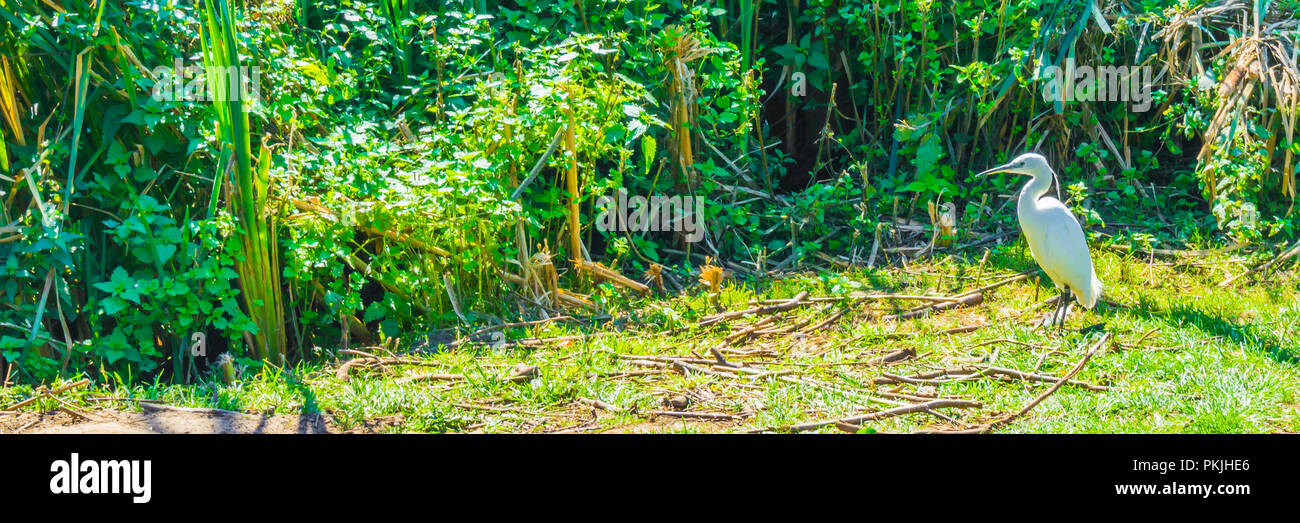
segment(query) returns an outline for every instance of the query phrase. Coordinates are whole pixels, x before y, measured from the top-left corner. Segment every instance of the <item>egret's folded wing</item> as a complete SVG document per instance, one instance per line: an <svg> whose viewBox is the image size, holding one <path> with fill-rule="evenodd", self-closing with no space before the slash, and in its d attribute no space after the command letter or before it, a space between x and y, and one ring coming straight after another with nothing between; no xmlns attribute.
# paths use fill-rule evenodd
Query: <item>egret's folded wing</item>
<svg viewBox="0 0 1300 523"><path fill-rule="evenodd" d="M1050 264L1052 272L1076 294L1089 294L1092 280L1093 268L1084 232L1074 215L1063 205L1051 198L1050 202L1044 201L1042 216L1045 241L1050 247L1042 251L1039 263L1046 269Z"/></svg>

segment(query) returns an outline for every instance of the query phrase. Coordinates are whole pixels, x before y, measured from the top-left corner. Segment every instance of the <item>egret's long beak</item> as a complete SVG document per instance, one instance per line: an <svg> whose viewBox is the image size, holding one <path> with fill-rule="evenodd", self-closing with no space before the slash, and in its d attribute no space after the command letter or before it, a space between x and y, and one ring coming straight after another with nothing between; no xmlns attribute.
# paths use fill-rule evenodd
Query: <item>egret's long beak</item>
<svg viewBox="0 0 1300 523"><path fill-rule="evenodd" d="M1011 164L1005 164L979 173L975 176L980 177L987 176L1008 171L1010 168Z"/></svg>

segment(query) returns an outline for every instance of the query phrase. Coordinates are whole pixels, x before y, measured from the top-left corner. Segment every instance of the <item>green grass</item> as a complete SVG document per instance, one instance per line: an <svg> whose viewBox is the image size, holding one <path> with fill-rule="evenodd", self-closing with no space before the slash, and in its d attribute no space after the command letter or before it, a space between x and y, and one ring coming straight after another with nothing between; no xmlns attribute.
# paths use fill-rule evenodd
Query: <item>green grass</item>
<svg viewBox="0 0 1300 523"><path fill-rule="evenodd" d="M1054 293L1037 276L988 292L982 305L896 323L877 318L914 302L863 302L834 324L804 337L775 335L752 338L735 349L768 351L762 357L729 355L733 361L765 361L756 368L788 371L806 384L772 377L734 378L674 372L648 376L605 378L599 377L650 368L633 365L618 355L705 356L729 329L683 329L711 310L703 294L641 301L614 313L614 324L595 329L571 322L509 331L509 339L592 334L585 339L533 347L494 348L479 346L419 356L427 366L391 366L386 373L355 370L349 383L335 379L336 364L304 364L292 370L255 373L245 367L237 384L103 386L64 394L66 400L90 408L89 396L102 395L161 399L177 405L279 413L326 413L339 428L396 432L544 432L553 430L659 432L735 432L843 417L890 407L879 401L887 390L973 399L984 404L980 409L938 411L965 424L982 423L1014 411L1046 390L1052 383L982 379L922 385L871 385L882 372L904 376L994 357L994 365L1060 377L1079 361L1098 334L1080 334L1081 328L1100 323L1114 336L1109 350L1097 353L1075 379L1110 387L1100 392L1067 385L997 432L1057 433L1243 433L1300 431L1300 283L1293 272L1274 274L1268 282L1243 281L1228 289L1214 285L1244 266L1233 259L1196 258L1189 264L1105 251L1093 253L1111 305L1073 313L1063 334L1039 332L1029 324L1046 310L1032 307ZM982 268L970 259L945 254L909 268L817 274L775 280L758 289L731 280L725 285L720 302L729 309L742 309L753 298L787 298L805 289L813 296L843 295L852 292L950 295L1000 280L1031 267L1021 246L999 247ZM879 432L908 432L926 428L954 428L952 422L924 412L865 423L863 429ZM785 314L774 325L787 325L806 317L815 324L846 303L805 307ZM723 422L648 417L652 410L728 413L741 418ZM860 363L901 348L914 348L919 357L887 367ZM464 374L465 380L397 384L396 377L427 372ZM505 379L519 362L539 366L538 377L524 384ZM0 405L8 405L31 395L29 386L0 390ZM600 411L577 401L585 397L621 407L619 412ZM686 408L664 407L664 399L680 395L691 398ZM947 335L938 331L977 324L989 325L970 333ZM53 401L43 400L28 409L55 409ZM757 318L734 319L732 329ZM1017 321L1006 319L1028 309Z"/></svg>

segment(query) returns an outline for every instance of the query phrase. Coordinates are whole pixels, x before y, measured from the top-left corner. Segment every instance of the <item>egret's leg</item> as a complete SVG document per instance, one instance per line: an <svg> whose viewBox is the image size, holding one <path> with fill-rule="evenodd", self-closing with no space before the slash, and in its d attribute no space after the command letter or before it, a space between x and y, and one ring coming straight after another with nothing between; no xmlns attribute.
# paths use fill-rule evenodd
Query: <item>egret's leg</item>
<svg viewBox="0 0 1300 523"><path fill-rule="evenodd" d="M1063 292L1061 300L1060 316L1057 324L1058 330L1063 330L1066 319L1075 300L1074 294L1067 289Z"/></svg>
<svg viewBox="0 0 1300 523"><path fill-rule="evenodd" d="M1057 301L1057 306L1053 316L1053 325L1059 330L1064 320L1064 308L1068 302L1068 290L1063 289Z"/></svg>
<svg viewBox="0 0 1300 523"><path fill-rule="evenodd" d="M1065 292L1063 289L1053 309L1044 316L1039 326L1040 329L1044 329L1049 328L1055 325L1061 309L1061 305L1065 300Z"/></svg>

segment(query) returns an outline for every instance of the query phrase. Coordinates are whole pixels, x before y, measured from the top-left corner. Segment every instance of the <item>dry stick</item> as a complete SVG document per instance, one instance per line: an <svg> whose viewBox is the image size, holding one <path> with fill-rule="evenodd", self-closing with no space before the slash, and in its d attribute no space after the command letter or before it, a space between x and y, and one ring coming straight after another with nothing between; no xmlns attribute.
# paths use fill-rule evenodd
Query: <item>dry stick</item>
<svg viewBox="0 0 1300 523"><path fill-rule="evenodd" d="M1011 339L1003 338L989 340L973 345L969 346L964 349L965 351L990 345L1000 343L1009 343L1025 347L1031 349L1044 349L1051 348L1036 345Z"/></svg>
<svg viewBox="0 0 1300 523"><path fill-rule="evenodd" d="M368 363L380 359L372 355L368 358L359 358L350 360L342 364L336 371L336 379L345 382L350 381L350 369L355 366L362 364L363 362Z"/></svg>
<svg viewBox="0 0 1300 523"><path fill-rule="evenodd" d="M361 356L374 359L378 359L378 356L374 355L374 354L356 349L342 349L336 352L343 354L348 354Z"/></svg>
<svg viewBox="0 0 1300 523"><path fill-rule="evenodd" d="M727 336L724 339L724 344L735 344L747 338L764 327L774 322L776 318L775 316L768 316L753 324L749 327L745 329Z"/></svg>
<svg viewBox="0 0 1300 523"><path fill-rule="evenodd" d="M1057 378L1051 376L1029 373L1013 369L990 366L973 366L972 369L978 369L977 374L989 374L1030 381L1056 382ZM1094 391L1108 391L1109 387L1101 385L1097 385L1077 380L1067 380L1068 384L1077 386Z"/></svg>
<svg viewBox="0 0 1300 523"><path fill-rule="evenodd" d="M1120 342L1117 342L1117 346L1118 345L1125 348L1141 348L1142 344L1151 336L1159 330L1159 326L1148 331L1144 334L1137 340L1133 343L1129 344Z"/></svg>
<svg viewBox="0 0 1300 523"><path fill-rule="evenodd" d="M730 414L698 412L668 411L655 410L648 413L652 417L659 416L684 418L693 419L716 420L734 420L739 418Z"/></svg>
<svg viewBox="0 0 1300 523"><path fill-rule="evenodd" d="M451 253L445 249L424 242L398 232L381 230L369 225L358 225L354 227L373 236L377 236L409 245L417 249L433 253L441 256L451 258ZM291 199L290 201L297 209L314 213L318 215L327 216L337 221L339 219L334 212L323 206L313 202L301 200Z"/></svg>
<svg viewBox="0 0 1300 523"><path fill-rule="evenodd" d="M976 331L989 326L1018 318L1037 308L1054 303L1060 297L1052 297L1045 301L1034 305L1013 315L998 318L995 322L983 324L951 328L933 333L937 335L945 335L964 334ZM896 333L879 334L873 336L888 339L898 339L911 337L916 335L916 333Z"/></svg>
<svg viewBox="0 0 1300 523"><path fill-rule="evenodd" d="M735 374L727 372L721 372L696 366L691 364L679 361L675 361L671 364L683 374L688 370L695 372L713 376L733 378L740 377Z"/></svg>
<svg viewBox="0 0 1300 523"><path fill-rule="evenodd" d="M889 353L877 358L863 362L853 362L856 364L877 365L893 363L916 357L915 348L907 347Z"/></svg>
<svg viewBox="0 0 1300 523"><path fill-rule="evenodd" d="M806 291L802 291L789 300L783 303L775 305L757 307L736 311L732 311L714 315L701 319L696 326L705 326L712 325L727 320L751 314L768 314L787 311L797 307L804 303L809 293Z"/></svg>
<svg viewBox="0 0 1300 523"><path fill-rule="evenodd" d="M440 365L439 363L420 360L412 358L401 358L397 357L387 358L382 358L371 355L367 355L364 357L350 360L341 365L336 372L336 379L345 382L350 381L350 372L353 367L379 365L377 366L394 365L431 366L436 366Z"/></svg>
<svg viewBox="0 0 1300 523"><path fill-rule="evenodd" d="M903 313L884 316L880 320L903 320L916 318L925 316L931 313L946 310L969 306L975 306L983 303L983 295L979 293L974 294L965 295L957 301L953 301L929 305L921 309Z"/></svg>
<svg viewBox="0 0 1300 523"><path fill-rule="evenodd" d="M877 223L875 230L874 239L867 265L868 269L874 268L881 240L881 236L883 224Z"/></svg>
<svg viewBox="0 0 1300 523"><path fill-rule="evenodd" d="M927 396L888 391L878 391L878 394L889 398L900 399L915 402L925 402L937 399L947 399L934 396ZM949 399L961 399L959 398L946 398Z"/></svg>
<svg viewBox="0 0 1300 523"><path fill-rule="evenodd" d="M795 373L793 369L774 371L768 371L746 367L732 368L729 367L724 370L728 370L751 375L755 378L776 377L784 376Z"/></svg>
<svg viewBox="0 0 1300 523"><path fill-rule="evenodd" d="M99 421L94 418L82 412L63 400L47 392L45 395L54 400L60 404L58 408L63 411L76 417L89 421Z"/></svg>
<svg viewBox="0 0 1300 523"><path fill-rule="evenodd" d="M631 377L652 376L670 373L668 370L638 370L636 371L625 371L612 374L603 375L592 373L587 375L588 378L600 378L604 380L609 380L626 378Z"/></svg>
<svg viewBox="0 0 1300 523"><path fill-rule="evenodd" d="M838 296L823 296L806 298L803 302L812 303L839 302L850 300L860 301L867 300L889 300L893 299L904 300L918 300L936 302L959 302L962 295L952 297L944 296L915 295L901 294L865 294L853 293L848 295ZM750 301L751 305L757 304L766 305L785 303L789 300L775 299Z"/></svg>
<svg viewBox="0 0 1300 523"><path fill-rule="evenodd" d="M42 398L47 396L56 399L53 395L60 393L89 384L92 381L86 377L76 382L48 391L42 391L36 395L28 399L5 408L4 411L12 411L35 402Z"/></svg>
<svg viewBox="0 0 1300 523"><path fill-rule="evenodd" d="M442 278L442 282L447 295L454 312L461 322L468 323L462 309L461 304L454 290L454 284L449 273L443 273Z"/></svg>
<svg viewBox="0 0 1300 523"><path fill-rule="evenodd" d="M1154 248L1150 249L1136 249L1132 244L1112 244L1107 247L1110 250L1118 252L1132 252L1136 254L1149 255L1157 255L1183 257L1195 257L1208 256L1216 254L1227 254L1238 250L1245 245L1237 242L1224 248L1220 249L1188 250L1175 250Z"/></svg>
<svg viewBox="0 0 1300 523"><path fill-rule="evenodd" d="M435 380L448 381L464 380L466 378L461 374L451 374L431 373L429 374L423 374L406 377L394 381L395 384L403 384L421 381Z"/></svg>
<svg viewBox="0 0 1300 523"><path fill-rule="evenodd" d="M546 151L538 160L525 178L511 195L511 200L518 200L527 187L539 174L549 158L554 152L564 135L565 127L560 127L556 131Z"/></svg>
<svg viewBox="0 0 1300 523"><path fill-rule="evenodd" d="M1057 391L1072 378L1081 371L1090 359L1111 337L1111 333L1107 333L1102 336L1075 366L1061 378L1049 389L1022 407L1019 411L996 420L964 431L947 431L951 433L987 433L998 427L1006 425L1015 419L1027 413L1048 397Z"/></svg>
<svg viewBox="0 0 1300 523"><path fill-rule="evenodd" d="M106 396L102 397L92 397L86 398L86 401L103 402L115 402L120 401L125 402L152 403L162 403L163 400L139 398L113 397Z"/></svg>
<svg viewBox="0 0 1300 523"><path fill-rule="evenodd" d="M887 405L896 406L903 405L904 403L868 395L858 389L851 388L828 382L820 382L787 375L774 376L784 382L810 386L822 389L828 389L856 396L863 399ZM758 429L750 432L761 432L767 429Z"/></svg>
<svg viewBox="0 0 1300 523"><path fill-rule="evenodd" d="M714 364L715 360L681 356L656 356L646 355L616 354L619 359L632 360L627 363L646 365L650 365L656 363L670 364L677 361L700 364Z"/></svg>
<svg viewBox="0 0 1300 523"><path fill-rule="evenodd" d="M901 383L921 385L931 383L935 378L944 376L943 375L932 377L908 377L882 372L879 378L872 379L874 383L877 380L883 380L880 384L897 383Z"/></svg>
<svg viewBox="0 0 1300 523"><path fill-rule="evenodd" d="M454 348L466 343L472 342L475 338L488 333L509 328L527 327L541 325L555 321L572 320L573 318L567 315L561 315L540 320L508 323L482 328L464 337L457 340L448 346L448 348Z"/></svg>
<svg viewBox="0 0 1300 523"><path fill-rule="evenodd" d="M867 298L858 298L846 307L834 313L822 321L816 324L803 329L801 332L806 333L816 332L836 322L844 316L850 310L855 308Z"/></svg>
<svg viewBox="0 0 1300 523"><path fill-rule="evenodd" d="M736 368L742 367L744 364L735 364L727 360L720 350L728 347L724 342L723 344L709 348L715 358L717 364L725 367Z"/></svg>
<svg viewBox="0 0 1300 523"><path fill-rule="evenodd" d="M883 372L879 377L873 378L873 384L880 385L892 383L925 384L933 383L936 378L955 377L963 381L974 379L986 375L993 375L1028 381L1056 382L1058 378L1051 376L1029 373L1013 369L989 366L971 366L963 368L938 370L911 376L900 376ZM1108 391L1109 387L1076 380L1068 380L1068 384L1095 391Z"/></svg>
<svg viewBox="0 0 1300 523"><path fill-rule="evenodd" d="M1012 283L1026 279L1036 271L1026 271L1000 281L979 288L964 292L953 297L956 298L962 298L976 294L982 294L990 290Z"/></svg>
<svg viewBox="0 0 1300 523"><path fill-rule="evenodd" d="M937 399L921 403L911 404L861 415L838 419L803 423L771 430L797 432L811 430L838 423L857 425L867 421L873 421L915 412L922 412L938 408L979 408L983 406L980 402L969 400Z"/></svg>
<svg viewBox="0 0 1300 523"><path fill-rule="evenodd" d="M1226 287L1238 279L1245 276L1264 270L1268 270L1273 266L1299 254L1300 254L1300 240L1295 245L1272 260L1258 265L1246 271L1223 281L1218 284L1219 287Z"/></svg>
<svg viewBox="0 0 1300 523"><path fill-rule="evenodd" d="M984 238L971 243L960 245L955 248L955 250L959 250L982 246L999 240L1005 237L1018 234L1021 231L1015 230L1014 230L993 234Z"/></svg>
<svg viewBox="0 0 1300 523"><path fill-rule="evenodd" d="M575 399L580 403L611 412L618 412L622 410L620 407L595 399L579 397Z"/></svg>
<svg viewBox="0 0 1300 523"><path fill-rule="evenodd" d="M610 268L604 266L598 263L589 262L581 260L574 260L576 269L591 273L597 277L628 289L630 289L642 294L646 294L650 290L648 286L627 277Z"/></svg>

